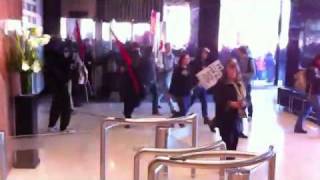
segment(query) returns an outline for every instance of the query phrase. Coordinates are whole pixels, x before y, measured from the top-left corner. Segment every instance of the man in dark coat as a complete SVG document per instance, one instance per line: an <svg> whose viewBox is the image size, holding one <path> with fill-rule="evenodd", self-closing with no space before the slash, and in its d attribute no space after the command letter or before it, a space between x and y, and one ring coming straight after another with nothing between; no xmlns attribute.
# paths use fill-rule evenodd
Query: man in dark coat
<svg viewBox="0 0 320 180"><path fill-rule="evenodd" d="M139 67L139 75L143 85L149 90L152 96L152 114L155 115L159 115L159 109L158 111L159 106L158 101L159 103L158 91L157 82L156 69L156 65L154 56L152 51L152 47L151 46L149 47L145 47L143 53L142 61Z"/></svg>
<svg viewBox="0 0 320 180"><path fill-rule="evenodd" d="M195 86L191 101L192 105L198 97L198 100L199 98L201 104L202 112L203 119L205 124L208 124L209 122L208 112L207 97L207 93L206 89L198 85L199 82L196 76L198 73L210 65L213 61L210 60L209 57L210 50L207 48L202 48L199 54L198 58L193 61L190 66L191 66L192 72L194 76L194 86Z"/></svg>
<svg viewBox="0 0 320 180"><path fill-rule="evenodd" d="M60 117L60 131L66 131L71 132L72 130L66 128L69 126L71 115L71 100L68 85L71 79L71 67L72 63L71 48L66 46L62 48L52 49L50 56L47 57L47 64L50 68L46 69L48 77L50 77L52 97L52 102L50 111L49 124L49 132L56 132L57 130L55 126Z"/></svg>

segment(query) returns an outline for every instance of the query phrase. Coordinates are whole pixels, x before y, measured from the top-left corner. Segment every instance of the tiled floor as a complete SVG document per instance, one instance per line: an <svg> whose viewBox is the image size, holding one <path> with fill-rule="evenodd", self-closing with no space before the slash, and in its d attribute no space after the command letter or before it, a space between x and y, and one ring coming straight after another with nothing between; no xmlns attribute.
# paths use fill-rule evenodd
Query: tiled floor
<svg viewBox="0 0 320 180"><path fill-rule="evenodd" d="M120 116L122 111L122 105L118 103L109 104L98 103L94 104L89 104L79 109L72 119L72 127L78 130L76 134L49 136L40 136L32 138L15 139L15 149L39 149L41 162L38 168L29 170L12 169L7 180L99 180L99 151L100 147L99 128L103 116ZM281 110L275 103L275 89L269 89L267 90L255 90L253 94L255 113L252 125L246 125L250 136L249 140L241 140L239 150L258 152L262 152L266 151L269 145L274 145L277 153L277 180L320 180L320 132L317 126L311 123L306 124L309 134L305 135L299 135L293 134L293 128L296 117ZM144 146L149 147L153 147L154 142L153 138L154 128L134 127L129 130L118 128L111 133L110 152L111 161L109 163L108 176L107 180L132 180L132 159L136 149ZM173 130L170 136L170 147L187 147L189 143L190 133L190 128L178 129ZM200 145L207 144L216 140L219 136L210 132L208 128L201 123L200 138ZM169 179L180 180L190 179L188 171L174 168L169 171ZM39 108L39 114L40 128L41 132L45 132L47 123L48 106L45 104ZM215 171L198 171L197 175L197 179L202 180L213 180L218 179ZM143 103L141 107L136 111L135 116L140 117L150 116L151 108L149 103ZM260 169L253 176L260 180L266 179L266 169ZM194 112L200 112L200 107L198 103L190 110ZM210 111L213 116L214 105L210 104ZM166 105L163 105L163 113L167 110ZM146 174L142 174L142 179L146 179ZM142 172L147 172L144 166Z"/></svg>

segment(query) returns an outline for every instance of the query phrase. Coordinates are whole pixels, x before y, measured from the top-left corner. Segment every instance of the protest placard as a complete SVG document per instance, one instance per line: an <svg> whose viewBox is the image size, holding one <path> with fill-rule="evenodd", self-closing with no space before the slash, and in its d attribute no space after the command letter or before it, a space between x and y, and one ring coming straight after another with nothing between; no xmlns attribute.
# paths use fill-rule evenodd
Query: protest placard
<svg viewBox="0 0 320 180"><path fill-rule="evenodd" d="M216 60L206 68L201 71L196 75L199 81L199 84L206 89L208 89L216 85L218 81L223 75L223 71L224 67L221 62L220 60Z"/></svg>

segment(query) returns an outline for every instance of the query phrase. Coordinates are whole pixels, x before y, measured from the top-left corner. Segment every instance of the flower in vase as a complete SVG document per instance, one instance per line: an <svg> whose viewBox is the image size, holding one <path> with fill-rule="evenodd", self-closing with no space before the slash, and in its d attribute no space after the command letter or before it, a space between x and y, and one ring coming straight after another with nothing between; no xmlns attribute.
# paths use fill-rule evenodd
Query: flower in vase
<svg viewBox="0 0 320 180"><path fill-rule="evenodd" d="M23 61L21 69L22 69L22 71L26 72L30 70L31 66L30 68L29 64L24 61Z"/></svg>
<svg viewBox="0 0 320 180"><path fill-rule="evenodd" d="M38 73L41 71L41 65L39 61L35 61L32 66L31 68L33 72Z"/></svg>

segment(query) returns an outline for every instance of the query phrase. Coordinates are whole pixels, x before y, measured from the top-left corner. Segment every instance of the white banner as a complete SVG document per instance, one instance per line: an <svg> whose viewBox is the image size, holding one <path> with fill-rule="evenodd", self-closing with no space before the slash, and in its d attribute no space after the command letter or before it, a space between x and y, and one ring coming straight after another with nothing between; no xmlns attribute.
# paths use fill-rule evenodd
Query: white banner
<svg viewBox="0 0 320 180"><path fill-rule="evenodd" d="M219 79L222 78L223 75L223 71L224 67L222 64L220 60L216 60L206 68L201 71L196 75L199 81L199 84L206 89L208 89L216 85Z"/></svg>

